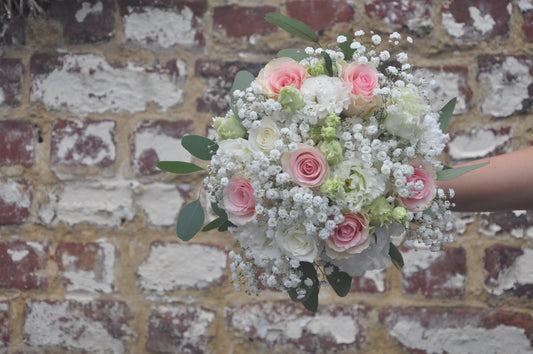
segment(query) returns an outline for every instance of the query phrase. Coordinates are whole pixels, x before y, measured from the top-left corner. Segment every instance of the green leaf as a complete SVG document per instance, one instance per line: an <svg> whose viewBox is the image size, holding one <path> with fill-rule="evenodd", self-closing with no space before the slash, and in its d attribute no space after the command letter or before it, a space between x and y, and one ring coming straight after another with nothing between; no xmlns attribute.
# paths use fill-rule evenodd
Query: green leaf
<svg viewBox="0 0 533 354"><path fill-rule="evenodd" d="M263 18L267 21L283 29L289 33L296 36L308 41L314 42L318 43L318 38L312 29L302 22L283 15L278 13L269 13Z"/></svg>
<svg viewBox="0 0 533 354"><path fill-rule="evenodd" d="M391 242L389 248L389 255L391 258L391 260L394 265L397 269L401 269L404 265L404 261L401 253L395 245Z"/></svg>
<svg viewBox="0 0 533 354"><path fill-rule="evenodd" d="M233 227L237 226L235 225L231 222L228 220L227 220L219 226L218 231L222 232L227 231L229 227Z"/></svg>
<svg viewBox="0 0 533 354"><path fill-rule="evenodd" d="M180 174L185 174L199 171L204 169L192 163L185 162L181 161L160 161L155 165L161 170L173 173Z"/></svg>
<svg viewBox="0 0 533 354"><path fill-rule="evenodd" d="M333 75L332 60L328 53L324 52L321 54L323 54L326 64L326 68L330 77L334 76Z"/></svg>
<svg viewBox="0 0 533 354"><path fill-rule="evenodd" d="M189 152L194 156L200 159L205 160L210 160L216 153L218 146L213 140L197 135L187 135L182 138L182 146Z"/></svg>
<svg viewBox="0 0 533 354"><path fill-rule="evenodd" d="M333 271L328 276L326 273L326 277L329 283L337 294L338 296L343 297L347 295L351 287L352 277L348 274L344 272L340 271L338 267L329 263L324 267L333 267Z"/></svg>
<svg viewBox="0 0 533 354"><path fill-rule="evenodd" d="M277 57L288 57L293 59L297 61L300 61L308 57L308 53L307 55L304 50L300 49L292 48L287 48L289 49L284 49L278 52Z"/></svg>
<svg viewBox="0 0 533 354"><path fill-rule="evenodd" d="M220 217L226 218L227 220L227 215L226 211L222 208L219 207L216 203L212 202L211 203L211 207L212 209L215 213L217 215Z"/></svg>
<svg viewBox="0 0 533 354"><path fill-rule="evenodd" d="M201 229L204 222L204 212L201 204L199 199L184 206L180 212L178 217L177 228L177 235L180 239L184 241L188 241L194 237Z"/></svg>
<svg viewBox="0 0 533 354"><path fill-rule="evenodd" d="M350 47L351 43L355 40L350 36L345 33L341 33L341 35L345 36L347 39L347 41L343 43L338 43L339 47L343 53L344 55L345 60L351 60L355 50Z"/></svg>
<svg viewBox="0 0 533 354"><path fill-rule="evenodd" d="M219 217L212 221L202 228L202 231L206 232L220 227L226 220L227 222L227 218Z"/></svg>
<svg viewBox="0 0 533 354"><path fill-rule="evenodd" d="M240 71L236 74L231 91L230 98L230 106L234 113L237 118L240 119L239 117L238 110L236 105L238 98L233 97L233 92L236 90L245 91L255 79L255 78L250 72L246 71Z"/></svg>
<svg viewBox="0 0 533 354"><path fill-rule="evenodd" d="M481 163L473 165L458 167L457 168L445 169L442 170L437 173L437 180L443 181L444 180L450 180L460 176L468 172L484 166L490 163L488 162L483 162L485 163Z"/></svg>
<svg viewBox="0 0 533 354"><path fill-rule="evenodd" d="M320 288L317 273L315 268L313 264L308 262L301 262L299 269L302 272L301 283L298 288L291 288L289 291L289 295L293 301L297 302L301 302L305 308L313 312L316 312L318 305L318 296ZM306 295L301 299L297 298L297 289L303 289L306 291ZM312 281L312 285L307 286L304 281L309 277Z"/></svg>
<svg viewBox="0 0 533 354"><path fill-rule="evenodd" d="M456 98L452 98L439 112L440 113L439 122L441 131L443 132L446 130L449 123L453 115L453 113L456 103L457 99Z"/></svg>

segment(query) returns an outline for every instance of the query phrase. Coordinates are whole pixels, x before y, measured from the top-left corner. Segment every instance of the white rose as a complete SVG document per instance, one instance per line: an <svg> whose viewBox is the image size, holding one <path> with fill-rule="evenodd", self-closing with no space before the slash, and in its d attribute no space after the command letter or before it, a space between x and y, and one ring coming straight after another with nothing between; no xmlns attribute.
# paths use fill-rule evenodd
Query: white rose
<svg viewBox="0 0 533 354"><path fill-rule="evenodd" d="M400 88L400 97L393 101L394 109L387 109L388 114L385 120L385 128L391 133L405 139L411 139L417 136L420 131L420 126L428 110L428 106L415 90L408 88Z"/></svg>
<svg viewBox="0 0 533 354"><path fill-rule="evenodd" d="M264 118L261 122L260 126L257 128L250 129L249 134L248 140L252 149L264 152L268 154L274 147L275 142L280 138L280 133L279 129L276 124L272 119L268 118Z"/></svg>
<svg viewBox="0 0 533 354"><path fill-rule="evenodd" d="M219 147L217 151L217 155L225 156L231 159L237 158L235 159L245 162L251 162L253 158L252 153L249 142L242 138L230 139L224 140L219 143Z"/></svg>
<svg viewBox="0 0 533 354"><path fill-rule="evenodd" d="M275 239L282 253L283 253L287 256L300 261L313 262L319 254L318 241L317 239L308 235L305 230L296 226L280 227L275 233Z"/></svg>

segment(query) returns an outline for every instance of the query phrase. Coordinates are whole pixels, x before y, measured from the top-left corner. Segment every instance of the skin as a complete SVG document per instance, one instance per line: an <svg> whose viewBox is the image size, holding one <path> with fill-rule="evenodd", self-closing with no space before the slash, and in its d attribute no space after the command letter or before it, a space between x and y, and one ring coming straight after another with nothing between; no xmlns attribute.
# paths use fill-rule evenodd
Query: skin
<svg viewBox="0 0 533 354"><path fill-rule="evenodd" d="M533 210L533 146L525 149L506 154L474 161L460 165L455 167L470 165L489 161L489 164L474 170L454 179L447 181L437 181L438 187L446 191L450 188L454 189L455 195L451 201L455 203L454 211L475 212L515 210Z"/></svg>

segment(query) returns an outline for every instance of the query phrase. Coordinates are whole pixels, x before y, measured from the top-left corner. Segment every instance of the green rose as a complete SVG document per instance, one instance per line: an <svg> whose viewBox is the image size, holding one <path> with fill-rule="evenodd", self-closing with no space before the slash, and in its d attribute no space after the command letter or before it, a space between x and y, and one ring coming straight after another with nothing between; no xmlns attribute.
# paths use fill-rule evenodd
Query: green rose
<svg viewBox="0 0 533 354"><path fill-rule="evenodd" d="M324 125L328 127L331 127L335 128L339 126L340 124L340 117L337 115L333 113L329 113L324 120Z"/></svg>
<svg viewBox="0 0 533 354"><path fill-rule="evenodd" d="M217 117L213 118L213 125L219 136L219 140L233 139L242 138L246 135L246 131L237 119L234 114L230 114L226 117Z"/></svg>
<svg viewBox="0 0 533 354"><path fill-rule="evenodd" d="M326 67L326 63L324 59L318 61L315 65L308 67L308 72L311 76L315 77L321 75L329 75Z"/></svg>
<svg viewBox="0 0 533 354"><path fill-rule="evenodd" d="M334 127L325 126L321 128L321 135L323 139L327 141L335 139L337 137L336 130Z"/></svg>
<svg viewBox="0 0 533 354"><path fill-rule="evenodd" d="M393 211L393 206L387 202L385 197L380 196L372 202L368 208L368 213L371 224L376 225L382 226L383 224L387 223L391 220Z"/></svg>
<svg viewBox="0 0 533 354"><path fill-rule="evenodd" d="M292 113L300 109L304 106L303 98L303 94L293 85L286 86L281 89L278 98L278 104L279 102L287 113Z"/></svg>
<svg viewBox="0 0 533 354"><path fill-rule="evenodd" d="M336 197L343 189L343 185L338 176L335 175L333 178L329 178L324 180L323 184L320 187L320 191L326 196L332 198Z"/></svg>
<svg viewBox="0 0 533 354"><path fill-rule="evenodd" d="M331 141L326 141L321 144L319 149L322 153L328 162L328 163L333 164L339 163L341 161L343 156L341 144L336 140L329 140Z"/></svg>

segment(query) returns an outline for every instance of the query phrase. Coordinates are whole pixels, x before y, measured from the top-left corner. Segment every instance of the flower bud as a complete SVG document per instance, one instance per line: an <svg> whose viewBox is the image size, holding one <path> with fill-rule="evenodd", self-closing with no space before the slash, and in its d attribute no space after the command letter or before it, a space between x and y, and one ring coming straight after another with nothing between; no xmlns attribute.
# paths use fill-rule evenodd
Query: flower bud
<svg viewBox="0 0 533 354"><path fill-rule="evenodd" d="M395 207L392 212L392 218L396 221L402 223L408 221L409 218L408 215L407 211L404 207L398 206L399 207Z"/></svg>
<svg viewBox="0 0 533 354"><path fill-rule="evenodd" d="M234 114L230 114L226 117L217 117L213 118L213 125L219 136L219 140L234 139L241 138L245 136L246 132L245 130L237 119Z"/></svg>
<svg viewBox="0 0 533 354"><path fill-rule="evenodd" d="M330 140L323 142L320 146L320 150L328 162L328 163L333 164L339 163L342 159L343 155L342 154L342 148L340 143L336 140Z"/></svg>
<svg viewBox="0 0 533 354"><path fill-rule="evenodd" d="M380 196L374 200L371 204L368 209L368 213L371 224L376 225L382 226L383 224L388 223L391 219L393 211L393 206L386 201L385 197Z"/></svg>
<svg viewBox="0 0 533 354"><path fill-rule="evenodd" d="M278 104L279 102L287 113L292 113L298 110L304 106L303 95L294 85L289 85L291 86L286 86L282 88L279 94L278 99Z"/></svg>

